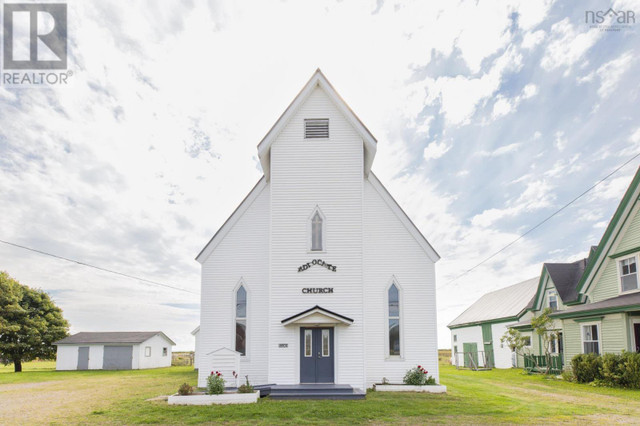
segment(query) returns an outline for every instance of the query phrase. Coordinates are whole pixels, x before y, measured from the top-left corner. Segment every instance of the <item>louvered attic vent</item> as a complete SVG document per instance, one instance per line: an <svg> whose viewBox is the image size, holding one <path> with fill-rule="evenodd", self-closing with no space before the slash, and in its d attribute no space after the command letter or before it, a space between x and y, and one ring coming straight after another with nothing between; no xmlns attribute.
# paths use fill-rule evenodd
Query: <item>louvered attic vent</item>
<svg viewBox="0 0 640 426"><path fill-rule="evenodd" d="M305 127L305 139L318 138L329 138L329 119L304 119Z"/></svg>

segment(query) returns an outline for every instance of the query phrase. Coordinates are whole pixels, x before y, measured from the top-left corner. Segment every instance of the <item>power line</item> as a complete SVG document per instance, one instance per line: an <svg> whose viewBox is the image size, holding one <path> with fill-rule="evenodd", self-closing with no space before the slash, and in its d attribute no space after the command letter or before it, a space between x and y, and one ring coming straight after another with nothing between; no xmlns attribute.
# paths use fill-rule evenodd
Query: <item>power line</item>
<svg viewBox="0 0 640 426"><path fill-rule="evenodd" d="M640 153L638 153L599 181L593 185L549 216L525 232L509 243L474 266L464 272L445 284L445 286L452 283L471 272L508 248L513 245L521 239L538 228L574 203L576 201L588 193L624 167L640 156Z"/></svg>
<svg viewBox="0 0 640 426"><path fill-rule="evenodd" d="M186 289L158 282L142 278L131 275L113 270L90 264L76 260L57 255L21 245L7 241L0 240L1 243L33 252L48 256L65 261L109 273L144 282L148 284L164 287L197 295L199 294Z"/></svg>

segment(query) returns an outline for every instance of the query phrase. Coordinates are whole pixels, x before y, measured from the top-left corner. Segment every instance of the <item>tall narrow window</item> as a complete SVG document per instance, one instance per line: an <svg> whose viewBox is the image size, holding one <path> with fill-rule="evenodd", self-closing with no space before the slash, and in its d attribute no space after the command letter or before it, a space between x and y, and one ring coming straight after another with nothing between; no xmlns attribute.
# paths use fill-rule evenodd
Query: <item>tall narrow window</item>
<svg viewBox="0 0 640 426"><path fill-rule="evenodd" d="M553 311L557 311L558 307L557 293L554 291L550 291L548 294L548 304L549 308Z"/></svg>
<svg viewBox="0 0 640 426"><path fill-rule="evenodd" d="M392 284L388 291L388 319L389 353L390 356L400 356L400 316L399 295L399 291L395 284Z"/></svg>
<svg viewBox="0 0 640 426"><path fill-rule="evenodd" d="M638 289L638 285L637 270L636 260L635 256L620 261L621 275L621 288L623 292L628 291L634 290Z"/></svg>
<svg viewBox="0 0 640 426"><path fill-rule="evenodd" d="M311 224L312 242L312 246L311 251L322 251L323 249L322 238L322 234L323 220L318 211L313 216Z"/></svg>
<svg viewBox="0 0 640 426"><path fill-rule="evenodd" d="M236 325L236 335L235 350L243 355L246 355L246 336L247 314L247 294L244 286L240 286L236 292L236 309L235 313Z"/></svg>

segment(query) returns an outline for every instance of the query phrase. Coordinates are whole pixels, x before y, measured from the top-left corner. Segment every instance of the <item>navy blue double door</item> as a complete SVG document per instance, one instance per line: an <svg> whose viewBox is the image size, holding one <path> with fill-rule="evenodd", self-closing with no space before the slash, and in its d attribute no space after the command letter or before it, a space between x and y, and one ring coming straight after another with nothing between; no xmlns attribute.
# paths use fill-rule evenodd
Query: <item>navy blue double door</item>
<svg viewBox="0 0 640 426"><path fill-rule="evenodd" d="M303 328L300 329L301 346L300 347L300 383L334 383L334 328Z"/></svg>

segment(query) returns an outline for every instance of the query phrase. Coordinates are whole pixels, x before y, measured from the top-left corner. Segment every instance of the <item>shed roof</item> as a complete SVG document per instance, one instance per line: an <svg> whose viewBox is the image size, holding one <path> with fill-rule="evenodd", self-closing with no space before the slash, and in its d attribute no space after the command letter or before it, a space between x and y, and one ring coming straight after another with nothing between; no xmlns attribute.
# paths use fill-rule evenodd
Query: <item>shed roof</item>
<svg viewBox="0 0 640 426"><path fill-rule="evenodd" d="M448 327L456 327L501 319L515 319L521 315L525 310L531 308L537 290L539 278L537 277L485 294L449 324Z"/></svg>
<svg viewBox="0 0 640 426"><path fill-rule="evenodd" d="M80 332L55 342L54 345L65 344L107 344L122 343L135 344L144 342L152 337L158 335L162 336L173 345L176 344L161 331L151 331L149 332Z"/></svg>

